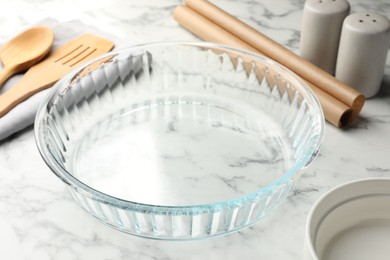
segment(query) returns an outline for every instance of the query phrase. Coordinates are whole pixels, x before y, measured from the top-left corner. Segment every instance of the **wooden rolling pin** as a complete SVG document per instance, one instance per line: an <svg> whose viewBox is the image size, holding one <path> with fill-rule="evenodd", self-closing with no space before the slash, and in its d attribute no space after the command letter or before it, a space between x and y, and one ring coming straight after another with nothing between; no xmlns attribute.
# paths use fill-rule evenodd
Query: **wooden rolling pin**
<svg viewBox="0 0 390 260"><path fill-rule="evenodd" d="M242 49L265 55L260 51L232 34L204 17L187 6L180 5L174 10L173 17L185 28L201 38L207 41L219 43ZM306 80L306 82L311 88L316 95L323 109L326 120L337 127L342 128L346 128L352 123L354 116L351 108L342 102ZM363 101L364 103L364 96Z"/></svg>
<svg viewBox="0 0 390 260"><path fill-rule="evenodd" d="M185 4L192 9L211 21L244 41L269 57L289 68L297 74L336 98L352 108L355 116L360 112L364 104L365 96L349 86L341 82L329 74L313 64L281 45L231 15L209 2L204 0L185 0Z"/></svg>

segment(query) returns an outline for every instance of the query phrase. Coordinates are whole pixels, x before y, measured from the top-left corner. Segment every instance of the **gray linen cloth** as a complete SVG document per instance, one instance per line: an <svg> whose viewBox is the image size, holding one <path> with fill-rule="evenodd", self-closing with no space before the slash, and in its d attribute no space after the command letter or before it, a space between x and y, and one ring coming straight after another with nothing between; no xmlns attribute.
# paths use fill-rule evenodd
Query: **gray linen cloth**
<svg viewBox="0 0 390 260"><path fill-rule="evenodd" d="M38 93L29 98L15 107L0 119L0 141L19 131L33 124L37 110L40 104L51 90L51 87ZM97 28L87 25L77 20L61 23L56 20L48 18L41 21L31 26L47 26L53 30L55 39L54 38L53 50L73 39L85 33L91 33L108 39L113 41L116 48L120 47L118 38L107 33L101 31ZM0 95L13 86L24 74L18 74L9 79L0 89ZM123 41L120 46L122 47L126 45ZM2 69L2 65L0 63L0 70ZM5 43L1 43L2 46Z"/></svg>

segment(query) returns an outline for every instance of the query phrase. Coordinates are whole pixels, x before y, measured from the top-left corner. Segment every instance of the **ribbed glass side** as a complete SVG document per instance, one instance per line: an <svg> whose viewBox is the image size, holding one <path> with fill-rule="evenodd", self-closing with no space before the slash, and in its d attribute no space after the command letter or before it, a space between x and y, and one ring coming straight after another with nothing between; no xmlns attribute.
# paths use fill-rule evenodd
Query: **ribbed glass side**
<svg viewBox="0 0 390 260"><path fill-rule="evenodd" d="M244 204L239 207L233 208L229 208L214 212L207 212L203 214L176 215L164 214L156 214L152 212L138 212L131 209L124 209L102 203L80 194L75 190L71 188L69 190L76 202L90 214L110 226L124 232L140 236L157 239L166 239L181 240L200 239L230 233L241 229L256 222L267 215L284 201L288 195L292 185L292 181L281 190L272 192L266 196L260 198L254 202L249 204Z"/></svg>
<svg viewBox="0 0 390 260"><path fill-rule="evenodd" d="M197 239L231 232L252 224L268 214L286 199L300 170L308 165L318 152L322 136L323 121L318 105L295 78L283 69L247 54L228 49L206 46L183 45L152 46L114 54L97 69L82 77L75 76L68 82L63 82L46 106L46 113L42 116L39 127L49 156L65 173L56 173L69 183L79 179L69 189L77 203L92 215L111 226L131 234L160 239ZM106 198L91 190L87 186L111 196ZM84 184L88 185L76 189L72 188ZM115 197L122 199L116 202Z"/></svg>

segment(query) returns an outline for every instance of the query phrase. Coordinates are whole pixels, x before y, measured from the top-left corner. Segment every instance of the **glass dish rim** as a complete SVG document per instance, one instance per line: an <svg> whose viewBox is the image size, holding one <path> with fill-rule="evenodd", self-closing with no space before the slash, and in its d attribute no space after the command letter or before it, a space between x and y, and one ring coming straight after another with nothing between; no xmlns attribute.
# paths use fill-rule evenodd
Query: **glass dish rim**
<svg viewBox="0 0 390 260"><path fill-rule="evenodd" d="M35 141L39 152L44 161L54 174L79 193L92 199L118 208L127 209L131 209L134 211L168 215L181 215L198 214L216 212L229 208L235 208L255 201L263 195L271 192L276 188L288 182L294 175L308 166L315 158L318 154L323 142L325 123L323 112L320 104L314 93L304 81L297 75L289 69L267 57L256 53L235 48L221 44L206 42L172 41L167 42L154 42L135 45L118 49L99 56L86 63L81 65L70 72L56 83L40 105L36 114L34 125L34 131ZM259 59L265 64L269 65L281 72L288 73L291 78L298 83L299 87L303 89L314 110L320 126L319 138L315 144L311 145L312 149L304 158L297 163L281 177L258 190L241 196L226 200L206 204L177 206L167 205L157 205L140 203L119 198L102 192L86 184L79 180L66 170L54 159L45 143L42 131L40 131L47 106L54 96L58 94L66 87L63 83L69 81L79 72L85 67L105 57L143 50L147 47L162 46L175 46L173 45L183 46L213 48L245 55L255 59Z"/></svg>

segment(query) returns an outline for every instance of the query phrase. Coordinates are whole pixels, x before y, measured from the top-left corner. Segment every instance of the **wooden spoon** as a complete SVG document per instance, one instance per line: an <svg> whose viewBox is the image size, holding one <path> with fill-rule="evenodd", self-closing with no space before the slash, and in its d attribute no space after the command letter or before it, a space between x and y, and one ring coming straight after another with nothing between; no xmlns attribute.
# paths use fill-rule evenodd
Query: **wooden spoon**
<svg viewBox="0 0 390 260"><path fill-rule="evenodd" d="M0 118L18 104L34 94L53 85L57 81L73 69L83 63L109 51L114 47L114 43L106 39L90 34L85 34L60 47L52 53L44 60L29 69L16 85L11 88L0 96Z"/></svg>
<svg viewBox="0 0 390 260"><path fill-rule="evenodd" d="M0 59L4 68L0 73L0 86L11 76L19 72L26 70L41 60L50 50L53 44L54 35L51 29L46 27L34 27L23 32L11 40L2 47L0 51Z"/></svg>

